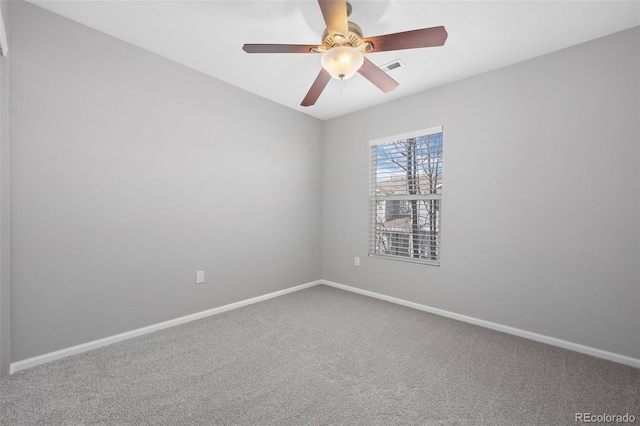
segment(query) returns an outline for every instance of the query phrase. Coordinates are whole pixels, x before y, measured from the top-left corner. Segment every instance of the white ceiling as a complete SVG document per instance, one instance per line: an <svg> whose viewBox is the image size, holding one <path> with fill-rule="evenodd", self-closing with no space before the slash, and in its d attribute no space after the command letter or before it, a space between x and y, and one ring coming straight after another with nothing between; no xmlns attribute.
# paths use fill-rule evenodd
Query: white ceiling
<svg viewBox="0 0 640 426"><path fill-rule="evenodd" d="M332 79L314 107L301 107L300 103L320 70L320 54L247 54L242 49L243 43L320 44L320 36L325 26L316 0L294 1L159 1L31 0L32 3L256 94L323 120L372 106L623 30L640 24L640 1L407 1L385 0L374 1L352 0L353 10L350 20L362 27L365 37L434 26L445 25L449 35L443 47L372 53L367 57L379 66L400 58L407 66L388 73L401 84L395 91L385 94L358 74L344 82Z"/></svg>

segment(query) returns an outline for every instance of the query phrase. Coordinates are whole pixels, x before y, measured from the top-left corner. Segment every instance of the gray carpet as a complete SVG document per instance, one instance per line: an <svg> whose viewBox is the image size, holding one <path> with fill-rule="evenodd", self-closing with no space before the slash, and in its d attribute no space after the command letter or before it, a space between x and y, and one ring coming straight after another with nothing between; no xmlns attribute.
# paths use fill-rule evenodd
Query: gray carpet
<svg viewBox="0 0 640 426"><path fill-rule="evenodd" d="M575 412L636 415L636 424L640 424L640 370L325 286L315 287L29 369L0 380L0 425L287 425L343 424L348 425L542 425L575 424Z"/></svg>

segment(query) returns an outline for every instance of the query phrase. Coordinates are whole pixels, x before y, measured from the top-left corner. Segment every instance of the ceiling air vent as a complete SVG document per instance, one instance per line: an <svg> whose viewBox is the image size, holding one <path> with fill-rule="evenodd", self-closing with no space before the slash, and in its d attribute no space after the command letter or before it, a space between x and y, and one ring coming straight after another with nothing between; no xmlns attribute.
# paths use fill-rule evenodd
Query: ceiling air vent
<svg viewBox="0 0 640 426"><path fill-rule="evenodd" d="M383 65L379 67L379 68L385 72L388 72L395 69L402 67L406 66L405 65L400 59L398 59Z"/></svg>

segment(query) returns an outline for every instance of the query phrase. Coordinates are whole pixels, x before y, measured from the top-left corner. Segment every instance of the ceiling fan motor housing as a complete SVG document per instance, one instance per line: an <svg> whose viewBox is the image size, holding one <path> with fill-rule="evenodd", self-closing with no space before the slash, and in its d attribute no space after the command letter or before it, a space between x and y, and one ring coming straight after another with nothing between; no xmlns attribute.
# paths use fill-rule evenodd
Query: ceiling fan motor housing
<svg viewBox="0 0 640 426"><path fill-rule="evenodd" d="M372 45L367 42L362 43L363 35L363 31L358 25L350 21L348 23L349 34L343 37L339 34L330 35L327 29L324 30L322 36L322 47L327 50L337 46L343 46L345 45L360 49L364 52L368 52L372 49Z"/></svg>

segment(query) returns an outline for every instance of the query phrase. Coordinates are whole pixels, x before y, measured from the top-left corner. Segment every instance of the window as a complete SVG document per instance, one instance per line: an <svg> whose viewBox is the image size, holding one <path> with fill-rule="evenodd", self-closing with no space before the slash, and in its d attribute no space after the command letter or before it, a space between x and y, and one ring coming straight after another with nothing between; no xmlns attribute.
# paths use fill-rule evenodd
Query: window
<svg viewBox="0 0 640 426"><path fill-rule="evenodd" d="M370 183L370 255L434 265L440 265L440 235L443 152L443 135L442 126L420 131L372 141L370 143L371 178Z"/></svg>

